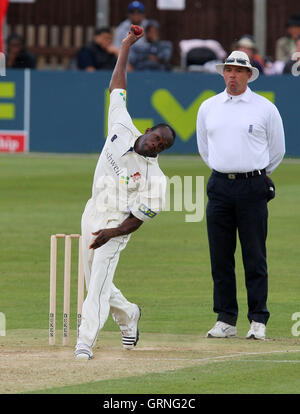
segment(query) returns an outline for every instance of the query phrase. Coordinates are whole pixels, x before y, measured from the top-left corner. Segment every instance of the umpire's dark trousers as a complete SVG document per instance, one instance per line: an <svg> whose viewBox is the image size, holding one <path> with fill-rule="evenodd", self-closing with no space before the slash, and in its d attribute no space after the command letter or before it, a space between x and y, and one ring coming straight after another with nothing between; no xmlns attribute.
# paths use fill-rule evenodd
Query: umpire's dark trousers
<svg viewBox="0 0 300 414"><path fill-rule="evenodd" d="M261 175L233 178L213 171L207 185L208 202L206 211L207 215L207 225L210 253L212 274L214 285L214 310L218 315L218 320L235 326L238 315L238 305L236 295L235 256L237 233L240 239L247 291L248 309L248 318L250 322L254 321L266 324L270 315L266 307L268 287L268 281L266 257L266 246L268 211L267 206L267 186L264 171Z"/></svg>

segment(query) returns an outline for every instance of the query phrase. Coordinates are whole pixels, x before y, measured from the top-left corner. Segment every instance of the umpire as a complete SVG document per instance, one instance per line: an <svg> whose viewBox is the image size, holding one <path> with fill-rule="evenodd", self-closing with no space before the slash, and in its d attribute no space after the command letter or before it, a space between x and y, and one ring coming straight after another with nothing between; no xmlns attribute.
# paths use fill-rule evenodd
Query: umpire
<svg viewBox="0 0 300 414"><path fill-rule="evenodd" d="M276 107L267 99L253 92L247 85L259 76L258 70L251 66L247 53L239 51L233 51L223 64L216 65L217 72L223 76L226 86L224 91L205 101L199 109L197 119L197 140L199 152L203 160L213 170L207 185L208 202L207 207L207 225L212 274L214 285L214 312L218 314L216 325L205 336L221 338L237 336L236 324L238 315L238 305L236 295L235 256L237 232L240 239L247 291L249 329L246 338L265 339L266 325L270 315L267 308L268 278L266 256L266 246L268 211L267 202L275 196L275 187L269 176L282 160L285 152L284 131L281 117Z"/></svg>

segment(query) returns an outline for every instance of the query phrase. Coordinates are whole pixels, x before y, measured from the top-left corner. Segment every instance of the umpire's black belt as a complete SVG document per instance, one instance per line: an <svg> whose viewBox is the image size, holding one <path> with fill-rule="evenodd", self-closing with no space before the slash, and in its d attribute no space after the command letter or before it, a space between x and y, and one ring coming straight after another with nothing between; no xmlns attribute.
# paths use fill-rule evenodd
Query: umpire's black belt
<svg viewBox="0 0 300 414"><path fill-rule="evenodd" d="M223 173L213 170L213 174L225 178L232 180L237 179L246 179L254 177L260 175L265 175L265 169L261 169L263 170L255 170L250 172L240 173Z"/></svg>

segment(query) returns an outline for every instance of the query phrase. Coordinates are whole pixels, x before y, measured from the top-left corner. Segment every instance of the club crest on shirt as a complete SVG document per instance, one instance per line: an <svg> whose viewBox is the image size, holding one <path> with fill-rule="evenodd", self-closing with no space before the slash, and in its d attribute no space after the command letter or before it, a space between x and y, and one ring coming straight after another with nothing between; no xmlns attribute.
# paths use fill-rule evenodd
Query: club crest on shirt
<svg viewBox="0 0 300 414"><path fill-rule="evenodd" d="M129 180L129 176L124 176L123 174L120 178L120 184L127 184L128 186Z"/></svg>
<svg viewBox="0 0 300 414"><path fill-rule="evenodd" d="M117 134L113 135L112 139L111 137L111 142L113 142L117 139L117 135L115 135Z"/></svg>
<svg viewBox="0 0 300 414"><path fill-rule="evenodd" d="M141 174L139 172L135 172L137 173L131 175L130 178L133 178L131 179L135 182L141 179Z"/></svg>
<svg viewBox="0 0 300 414"><path fill-rule="evenodd" d="M126 90L123 90L123 92L120 92L120 94L123 98L123 99L126 103Z"/></svg>

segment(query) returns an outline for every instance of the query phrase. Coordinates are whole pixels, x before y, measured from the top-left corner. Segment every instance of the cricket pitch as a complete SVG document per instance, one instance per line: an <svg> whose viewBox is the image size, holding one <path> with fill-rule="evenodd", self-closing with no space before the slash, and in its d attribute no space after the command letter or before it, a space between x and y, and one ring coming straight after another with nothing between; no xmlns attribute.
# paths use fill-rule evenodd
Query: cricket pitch
<svg viewBox="0 0 300 414"><path fill-rule="evenodd" d="M199 335L183 335L143 333L141 339L136 348L132 351L123 350L121 344L121 335L117 332L102 332L94 351L95 358L87 362L74 360L75 332L71 331L70 345L65 347L61 346L61 336L57 337L57 346L48 346L47 330L8 330L5 337L0 337L0 394L11 394L44 390L51 388L97 381L122 378L143 375L150 373L159 373L223 361L290 352L300 353L299 341L294 338L288 339L268 339L264 341L247 340L243 337L230 339L217 339L205 338Z"/></svg>

